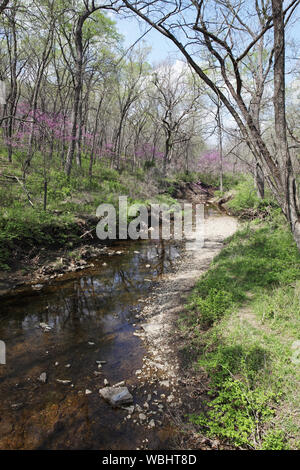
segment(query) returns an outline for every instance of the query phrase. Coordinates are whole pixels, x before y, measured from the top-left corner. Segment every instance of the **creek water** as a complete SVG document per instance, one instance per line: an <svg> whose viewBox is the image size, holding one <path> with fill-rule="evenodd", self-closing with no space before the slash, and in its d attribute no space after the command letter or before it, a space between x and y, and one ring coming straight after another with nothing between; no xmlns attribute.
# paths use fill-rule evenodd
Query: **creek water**
<svg viewBox="0 0 300 470"><path fill-rule="evenodd" d="M20 295L0 301L0 339L6 343L6 366L0 365L0 449L78 449L125 450L138 448L144 439L148 439L149 448L156 449L168 448L169 440L173 433L172 423L164 420L162 415L160 426L150 430L130 420L124 420L128 413L121 409L114 409L99 396L99 389L103 387L105 378L111 385L124 381L134 395L135 404L143 405L147 393L155 393L150 384L140 385L135 373L143 366L144 344L134 333L139 320L136 317L144 301L155 284L165 273L173 270L174 265L185 249L185 244L173 241L143 241L119 243L110 248L111 256L105 254L92 261L95 267L79 272L65 275L51 285L46 285L40 290L29 289ZM38 378L44 371L47 375L47 383L40 382ZM52 329L46 332L39 326L44 322ZM215 215L210 209L206 216ZM103 362L101 370L96 362ZM71 381L64 384L57 381Z"/></svg>
<svg viewBox="0 0 300 470"><path fill-rule="evenodd" d="M124 422L127 411L113 409L103 401L98 392L106 378L111 385L125 380L127 386L135 387L137 382L135 372L143 365L144 346L140 339L134 335L136 321L135 316L156 280L172 268L173 262L180 256L183 246L171 241L161 241L125 242L111 247L112 256L104 255L93 261L94 267L81 272L67 275L37 292L31 289L13 298L1 301L0 312L0 339L5 342L7 354L6 365L0 367L0 449L134 449L145 435L149 437L149 433L133 422ZM135 402L143 403L143 389L135 390ZM153 445L158 446L165 441L156 431ZM38 380L43 371L47 374L47 384ZM47 323L52 329L46 332L40 327L40 323ZM105 362L99 371L97 361ZM65 385L56 380L71 381ZM123 251L119 256L116 251Z"/></svg>

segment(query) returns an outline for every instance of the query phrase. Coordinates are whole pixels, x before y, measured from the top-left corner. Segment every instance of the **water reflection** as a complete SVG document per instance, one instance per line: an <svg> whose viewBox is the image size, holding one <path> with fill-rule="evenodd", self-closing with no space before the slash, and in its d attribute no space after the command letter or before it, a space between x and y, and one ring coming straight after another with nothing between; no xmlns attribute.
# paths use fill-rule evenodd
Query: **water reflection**
<svg viewBox="0 0 300 470"><path fill-rule="evenodd" d="M124 244L114 247L115 251L122 250L125 254L102 257L95 261L92 269L66 276L57 283L46 287L40 292L29 292L26 296L1 302L0 311L0 338L7 343L7 366L0 368L0 448L104 448L132 448L130 442L142 432L127 424L120 425L120 412L110 409L99 397L97 392L106 377L112 384L125 379L131 381L135 371L141 367L144 350L138 338L133 335L134 310L138 307L138 299L146 297L151 287L149 280L155 280L170 269L174 260L180 255L181 247L173 242L161 242L146 241ZM37 379L42 372L47 372L48 384L41 384ZM57 383L57 379L70 379L73 386L63 386ZM96 360L106 361L100 376ZM43 322L50 326L52 331L44 332L39 326ZM87 388L94 393L88 397L83 394Z"/></svg>

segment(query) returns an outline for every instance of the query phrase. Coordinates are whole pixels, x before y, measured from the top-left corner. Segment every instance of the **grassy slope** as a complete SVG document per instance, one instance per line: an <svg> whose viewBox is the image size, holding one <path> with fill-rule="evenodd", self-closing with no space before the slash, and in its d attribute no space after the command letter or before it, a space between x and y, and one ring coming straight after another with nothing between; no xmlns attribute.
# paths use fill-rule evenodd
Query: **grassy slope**
<svg viewBox="0 0 300 470"><path fill-rule="evenodd" d="M13 255L24 252L36 247L63 247L70 248L79 241L80 230L77 219L84 215L95 216L97 207L103 203L113 203L117 208L119 195L127 195L129 203L144 202L149 198L155 197L158 202L163 196L158 196L159 188L158 179L149 172L139 169L134 172L128 170L121 173L109 168L105 162L97 163L93 169L93 178L88 177L89 159L82 158L82 168L75 167L69 181L62 170L60 160L54 156L50 166L47 170L48 192L47 211L43 211L43 192L44 184L42 155L37 154L33 160L29 173L26 179L26 187L34 204L34 210L29 204L26 194L18 183L0 177L0 269L8 269ZM16 152L13 156L13 164L8 166L5 151L2 151L0 157L0 174L21 177L21 168L24 154ZM163 202L175 202L166 196Z"/></svg>
<svg viewBox="0 0 300 470"><path fill-rule="evenodd" d="M211 396L206 413L190 417L204 435L215 437L239 447L266 449L298 448L300 440L299 429L299 395L297 391L300 377L299 370L300 292L300 256L280 213L274 209L271 216L263 222L248 223L228 241L227 245L215 260L207 274L199 280L180 323L182 330L186 332L187 344L185 355L191 357L198 369L204 369L210 378L209 392ZM234 205L244 197L238 192Z"/></svg>

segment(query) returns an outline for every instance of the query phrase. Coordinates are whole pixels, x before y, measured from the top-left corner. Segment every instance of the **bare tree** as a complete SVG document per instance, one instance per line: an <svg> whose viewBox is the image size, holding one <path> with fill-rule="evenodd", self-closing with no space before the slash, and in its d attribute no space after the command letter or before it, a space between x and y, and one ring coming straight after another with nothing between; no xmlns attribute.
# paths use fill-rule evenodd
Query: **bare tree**
<svg viewBox="0 0 300 470"><path fill-rule="evenodd" d="M194 87L192 82L193 77L188 68L183 64L182 70L176 72L173 64L165 63L154 72L152 81L156 91L152 98L156 104L156 115L151 116L158 120L163 129L165 136L165 147L163 169L164 176L166 176L167 170L167 166L172 160L174 148L177 144L191 140L191 135L187 132L188 122L193 119L196 109L199 105L199 100L201 93L200 88Z"/></svg>
<svg viewBox="0 0 300 470"><path fill-rule="evenodd" d="M27 155L23 169L23 178L26 178L26 173L33 157L34 151L33 144L34 146L34 135L36 119L36 114L38 105L38 101L41 85L45 75L45 73L51 59L51 53L53 49L54 36L56 17L53 13L54 7L54 0L49 0L47 7L46 12L44 13L37 3L37 14L41 15L45 23L47 23L47 18L43 17L45 13L50 15L49 21L47 27L48 30L45 37L40 41L42 44L42 49L41 53L37 55L36 59L37 65L37 69L35 75L33 90L31 99L32 121Z"/></svg>
<svg viewBox="0 0 300 470"><path fill-rule="evenodd" d="M68 43L75 66L75 69L72 74L74 90L74 97L72 119L72 123L71 140L65 164L65 171L68 176L70 176L75 149L79 142L80 130L78 134L78 130L81 124L80 120L81 108L81 99L83 83L84 61L84 55L88 48L88 44L84 43L83 32L83 28L86 21L90 18L92 14L102 9L115 9L113 5L117 2L112 1L107 4L100 2L98 3L94 0L83 0L83 8L78 11L73 11L74 28L70 34L67 28L62 27L61 31ZM63 44L61 48L63 53L64 49ZM68 67L72 70L71 66Z"/></svg>
<svg viewBox="0 0 300 470"><path fill-rule="evenodd" d="M174 43L198 75L221 100L235 120L254 157L259 163L268 183L288 222L297 245L300 250L300 212L299 197L287 139L285 109L285 27L299 4L299 0L290 0L284 8L282 0L258 1L244 8L244 2L238 1L234 3L229 0L201 0L181 1L173 0L166 2L158 1L121 1L129 9ZM269 56L272 66L274 85L273 103L276 141L276 155L272 150L264 138L261 131L257 126L253 113L248 103L248 96L243 87L242 66L253 49L263 36L272 38L273 46ZM226 93L211 79L205 69L194 55L196 47L201 49L205 48L216 61L226 89ZM255 36L250 35L245 26L250 18L254 28Z"/></svg>
<svg viewBox="0 0 300 470"><path fill-rule="evenodd" d="M8 5L10 0L2 0L0 6L0 16L4 10L5 10Z"/></svg>

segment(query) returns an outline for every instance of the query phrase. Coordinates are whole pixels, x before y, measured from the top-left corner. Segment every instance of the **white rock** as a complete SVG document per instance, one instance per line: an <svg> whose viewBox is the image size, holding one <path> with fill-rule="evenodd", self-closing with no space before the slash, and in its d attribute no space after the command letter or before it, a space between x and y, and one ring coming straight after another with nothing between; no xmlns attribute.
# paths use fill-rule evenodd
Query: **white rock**
<svg viewBox="0 0 300 470"><path fill-rule="evenodd" d="M47 375L45 372L41 374L38 379L40 382L45 383L47 382Z"/></svg>
<svg viewBox="0 0 300 470"><path fill-rule="evenodd" d="M129 405L133 403L133 398L129 391L126 387L121 387L117 388L113 387L106 387L104 388L99 390L99 392L103 399L107 401L109 403L114 407L121 407L124 405Z"/></svg>
<svg viewBox="0 0 300 470"><path fill-rule="evenodd" d="M122 407L122 409L123 409L129 413L131 416L134 412L135 408L135 406L133 405L129 407Z"/></svg>
<svg viewBox="0 0 300 470"><path fill-rule="evenodd" d="M160 387L161 386L168 388L170 387L170 382L167 380L163 381L161 381L160 383Z"/></svg>
<svg viewBox="0 0 300 470"><path fill-rule="evenodd" d="M167 399L167 402L170 403L174 400L175 396L174 398L174 395L170 395Z"/></svg>
<svg viewBox="0 0 300 470"><path fill-rule="evenodd" d="M125 381L123 381L118 383L114 385L112 386L116 388L118 387L122 387L125 386Z"/></svg>
<svg viewBox="0 0 300 470"><path fill-rule="evenodd" d="M50 331L52 328L47 324L42 322L38 325L45 331Z"/></svg>

